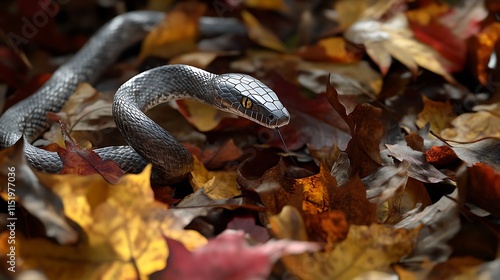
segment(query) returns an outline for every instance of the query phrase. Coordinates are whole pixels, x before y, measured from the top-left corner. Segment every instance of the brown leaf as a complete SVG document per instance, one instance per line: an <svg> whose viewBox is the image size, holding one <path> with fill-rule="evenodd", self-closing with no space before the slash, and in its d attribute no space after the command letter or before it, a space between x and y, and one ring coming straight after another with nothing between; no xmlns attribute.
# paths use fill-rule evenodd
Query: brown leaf
<svg viewBox="0 0 500 280"><path fill-rule="evenodd" d="M194 155L209 169L217 169L221 168L226 164L230 162L234 161L241 157L244 153L240 148L236 146L232 138L222 143L219 143L214 145L210 145L202 150L195 146L188 144L184 144L190 153Z"/></svg>
<svg viewBox="0 0 500 280"><path fill-rule="evenodd" d="M338 243L346 238L348 233L349 227L344 212L337 210L333 210L320 213L304 215L305 224L309 238L316 241L325 244L325 250L328 252L334 249L334 248Z"/></svg>
<svg viewBox="0 0 500 280"><path fill-rule="evenodd" d="M119 165L111 160L104 160L97 155L94 151L80 147L76 144L75 140L68 136L64 126L61 122L61 129L64 135L65 135L69 138L65 141L66 149L60 148L57 152L60 157L64 167L61 169L60 174L77 174L81 175L100 174L110 183L116 183L124 173L119 166Z"/></svg>
<svg viewBox="0 0 500 280"><path fill-rule="evenodd" d="M314 45L310 46L306 46L298 49L296 53L298 56L308 60L325 62L326 61L342 63L354 63L358 62L361 58L364 53L347 44L344 38L338 37L333 37L320 40Z"/></svg>

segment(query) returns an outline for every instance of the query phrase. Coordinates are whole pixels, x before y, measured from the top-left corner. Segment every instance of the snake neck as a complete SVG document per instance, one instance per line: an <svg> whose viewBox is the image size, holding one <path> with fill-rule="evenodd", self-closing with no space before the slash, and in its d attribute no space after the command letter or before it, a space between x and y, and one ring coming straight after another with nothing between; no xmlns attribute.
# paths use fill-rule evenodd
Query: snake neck
<svg viewBox="0 0 500 280"><path fill-rule="evenodd" d="M115 95L113 106L113 113L117 126L130 146L145 159L150 162L161 177L166 178L162 183L169 184L182 180L192 169L193 161L191 154L166 131L143 113L149 109L159 104L173 100L187 98L194 99L211 105L215 104L216 87L213 80L218 76L211 73L193 67L182 65L170 65L152 69L136 76L121 86ZM169 166L169 170L162 169L161 166Z"/></svg>

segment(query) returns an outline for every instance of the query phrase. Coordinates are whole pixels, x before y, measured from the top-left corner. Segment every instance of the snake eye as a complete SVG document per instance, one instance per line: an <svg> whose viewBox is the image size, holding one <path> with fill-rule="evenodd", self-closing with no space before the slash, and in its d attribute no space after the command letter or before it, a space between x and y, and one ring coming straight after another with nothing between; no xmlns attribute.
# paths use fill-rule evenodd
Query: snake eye
<svg viewBox="0 0 500 280"><path fill-rule="evenodd" d="M252 105L253 105L251 100L247 97L242 97L241 101L241 105L245 108L248 109L252 107Z"/></svg>

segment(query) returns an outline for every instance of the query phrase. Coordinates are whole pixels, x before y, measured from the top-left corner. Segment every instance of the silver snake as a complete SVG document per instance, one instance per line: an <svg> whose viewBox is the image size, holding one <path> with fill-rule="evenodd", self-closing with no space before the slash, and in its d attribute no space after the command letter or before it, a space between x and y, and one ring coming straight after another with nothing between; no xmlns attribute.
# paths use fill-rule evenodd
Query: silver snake
<svg viewBox="0 0 500 280"><path fill-rule="evenodd" d="M113 105L113 115L118 128L130 146L116 146L100 148L94 151L102 158L113 160L126 172L139 173L149 161L153 164L158 183L170 184L179 181L192 170L193 162L191 154L166 131L146 116L143 112L161 103L180 98L190 98L249 119L266 127L275 128L286 125L291 117L274 92L261 82L247 75L234 73L230 74L216 75L197 68L185 65L168 65L151 69L135 76L121 86L115 95ZM79 84L83 82L94 83L100 76L117 58L125 48L139 41L156 25L164 19L164 12L138 11L124 14L116 17L100 29L78 53L56 70L51 77L35 94L11 107L0 118L0 147L5 148L13 145L24 135L25 142L24 151L29 163L40 171L57 172L61 170L62 163L57 153L45 151L30 144L45 130L49 127L50 123L46 116L47 112L58 112ZM207 18L201 18L200 33L222 33L224 29L218 22Z"/></svg>

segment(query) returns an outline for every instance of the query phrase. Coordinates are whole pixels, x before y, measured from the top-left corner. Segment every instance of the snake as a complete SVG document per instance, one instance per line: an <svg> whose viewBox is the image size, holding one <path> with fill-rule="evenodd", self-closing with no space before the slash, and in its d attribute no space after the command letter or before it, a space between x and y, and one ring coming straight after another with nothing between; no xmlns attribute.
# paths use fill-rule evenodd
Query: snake
<svg viewBox="0 0 500 280"><path fill-rule="evenodd" d="M157 183L170 184L182 181L193 168L193 156L172 135L148 117L145 112L159 104L178 99L192 99L248 119L268 128L277 128L288 124L290 115L273 90L260 81L248 75L235 73L217 75L195 67L181 64L159 66L140 73L121 85L113 97L112 112L116 125L129 146L111 146L99 148L94 150L102 159L115 161L123 171L131 173L140 173L148 163L152 163L154 176ZM63 164L57 153L44 150L30 144L35 140L52 124L47 117L47 112L58 112L82 82L95 83L107 68L112 65L126 48L141 41L151 30L164 19L166 13L150 11L133 11L116 16L97 31L81 49L70 59L59 67L45 83L31 96L17 103L5 111L0 118L0 148L10 147L22 138L24 139L23 151L30 165L41 171L55 173L62 169ZM224 34L226 27L238 29L239 25L230 22L202 17L199 22L200 34Z"/></svg>

